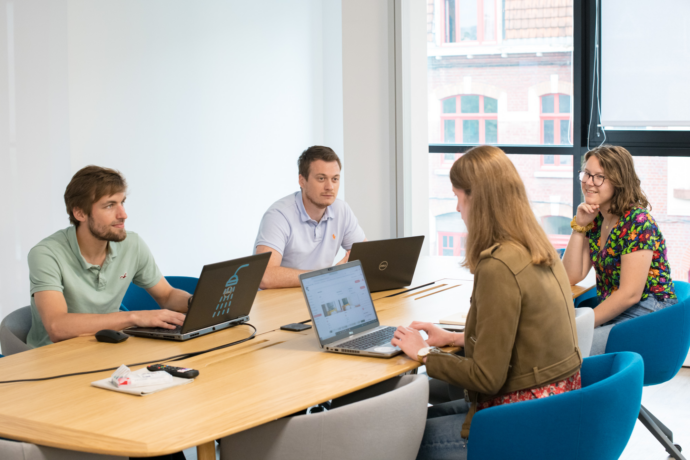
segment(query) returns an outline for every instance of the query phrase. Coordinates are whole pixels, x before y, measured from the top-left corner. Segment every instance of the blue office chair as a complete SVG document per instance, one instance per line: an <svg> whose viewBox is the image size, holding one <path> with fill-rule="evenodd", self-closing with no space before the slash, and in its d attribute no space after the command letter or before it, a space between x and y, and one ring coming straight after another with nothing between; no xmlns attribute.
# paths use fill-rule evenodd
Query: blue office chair
<svg viewBox="0 0 690 460"><path fill-rule="evenodd" d="M631 436L641 404L644 366L641 357L634 353L625 352L585 358L581 369L582 389L542 399L522 402L488 408L477 412L473 419L468 447L468 459L497 460L509 459L514 460L552 459L567 460L592 459L609 460L618 459Z"/></svg>
<svg viewBox="0 0 690 460"><path fill-rule="evenodd" d="M671 379L677 374L688 354L690 347L690 284L682 281L674 281L679 303L675 305L653 313L617 324L612 328L607 341L606 353L629 351L639 353L645 362L644 377L644 385L648 386L663 383ZM673 433L650 412L643 406L641 406L638 418L665 448L669 455L677 460L685 460L681 453L682 447L673 443Z"/></svg>
<svg viewBox="0 0 690 460"><path fill-rule="evenodd" d="M152 310L160 308L153 298L150 296L146 290L132 283L131 283L123 299L120 309L123 311L131 311ZM194 294L199 279L194 277L170 276L165 278L173 288L179 289Z"/></svg>

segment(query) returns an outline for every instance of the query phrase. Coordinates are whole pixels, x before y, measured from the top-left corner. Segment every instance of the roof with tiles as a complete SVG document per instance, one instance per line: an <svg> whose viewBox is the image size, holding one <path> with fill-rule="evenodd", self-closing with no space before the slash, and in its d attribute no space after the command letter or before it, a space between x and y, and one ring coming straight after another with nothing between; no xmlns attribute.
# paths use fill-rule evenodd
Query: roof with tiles
<svg viewBox="0 0 690 460"><path fill-rule="evenodd" d="M541 38L573 36L573 0L505 0L505 39L518 39Z"/></svg>

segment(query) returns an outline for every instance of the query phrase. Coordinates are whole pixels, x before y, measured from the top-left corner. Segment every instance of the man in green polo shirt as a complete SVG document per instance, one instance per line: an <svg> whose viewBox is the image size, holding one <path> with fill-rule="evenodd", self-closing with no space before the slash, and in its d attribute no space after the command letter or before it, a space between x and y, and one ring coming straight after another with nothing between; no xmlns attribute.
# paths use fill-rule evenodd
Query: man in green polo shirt
<svg viewBox="0 0 690 460"><path fill-rule="evenodd" d="M148 247L137 234L125 230L126 213L124 207L127 186L124 177L115 170L94 166L87 166L76 173L68 185L64 196L66 207L72 226L57 232L37 244L29 253L32 323L27 339L29 346L37 347L83 335L89 335L103 329L120 330L129 326L160 327L170 329L183 324L190 296L187 292L172 288L161 274ZM131 281L145 289L162 308L158 310L123 312L118 310Z"/></svg>

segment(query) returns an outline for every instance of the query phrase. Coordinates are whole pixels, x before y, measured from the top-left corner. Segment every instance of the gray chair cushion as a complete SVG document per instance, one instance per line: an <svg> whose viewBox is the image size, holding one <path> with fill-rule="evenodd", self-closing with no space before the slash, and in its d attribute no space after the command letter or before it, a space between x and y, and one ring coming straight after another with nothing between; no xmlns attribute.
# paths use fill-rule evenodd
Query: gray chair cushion
<svg viewBox="0 0 690 460"><path fill-rule="evenodd" d="M383 459L412 460L416 458L426 423L428 388L428 377L421 375L408 375L398 377L333 401L334 408L327 412L285 418L221 439L221 459L266 460L308 460Z"/></svg>
<svg viewBox="0 0 690 460"><path fill-rule="evenodd" d="M5 460L127 460L126 457L103 455L79 452L47 447L37 445L23 442L17 442L0 439L0 459Z"/></svg>
<svg viewBox="0 0 690 460"><path fill-rule="evenodd" d="M10 355L31 349L26 342L28 333L31 327L32 320L31 309L30 305L17 309L5 317L0 324L0 345L2 349L2 354L6 355Z"/></svg>

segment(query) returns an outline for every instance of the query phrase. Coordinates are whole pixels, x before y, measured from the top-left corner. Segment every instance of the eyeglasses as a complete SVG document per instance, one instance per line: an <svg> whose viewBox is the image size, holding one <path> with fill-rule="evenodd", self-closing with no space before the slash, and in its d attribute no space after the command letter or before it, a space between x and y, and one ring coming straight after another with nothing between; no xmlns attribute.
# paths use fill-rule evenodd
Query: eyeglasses
<svg viewBox="0 0 690 460"><path fill-rule="evenodd" d="M605 180L605 176L601 175L596 175L588 174L590 173L584 171L580 171L579 174L579 179L582 183L586 183L589 179L590 178L592 178L592 182L594 186L601 186Z"/></svg>

